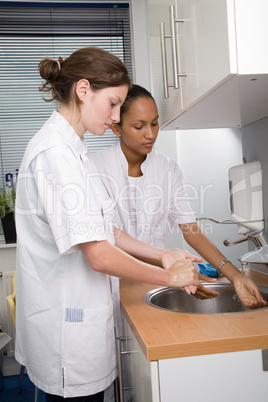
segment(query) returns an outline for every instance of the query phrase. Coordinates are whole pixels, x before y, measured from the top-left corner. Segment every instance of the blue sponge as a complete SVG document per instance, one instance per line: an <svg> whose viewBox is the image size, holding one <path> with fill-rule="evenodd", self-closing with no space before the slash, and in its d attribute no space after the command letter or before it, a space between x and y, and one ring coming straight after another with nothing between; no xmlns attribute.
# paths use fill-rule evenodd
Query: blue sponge
<svg viewBox="0 0 268 402"><path fill-rule="evenodd" d="M198 264L200 271L200 273L206 276L211 277L216 277L220 275L219 273L211 264L207 263L200 263Z"/></svg>

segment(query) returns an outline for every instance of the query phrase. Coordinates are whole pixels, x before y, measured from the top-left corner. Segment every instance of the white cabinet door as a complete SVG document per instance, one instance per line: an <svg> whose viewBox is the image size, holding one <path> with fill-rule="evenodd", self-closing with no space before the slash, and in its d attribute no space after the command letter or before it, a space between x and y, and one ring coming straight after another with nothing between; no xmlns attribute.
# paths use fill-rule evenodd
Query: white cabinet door
<svg viewBox="0 0 268 402"><path fill-rule="evenodd" d="M230 46L230 40L235 45L234 17L233 1L231 1L232 6L228 8L226 0L215 0L209 2L205 0L176 0L175 4L173 0L148 0L148 8L150 39L150 50L153 87L152 91L157 103L160 113L160 126L181 113L191 104L198 100L205 94L221 83L231 78L233 74L237 73L236 56L236 45ZM169 9L170 5L174 5L175 18L184 22L175 22L176 29L178 73L187 75L179 79L179 89L173 89L174 82L173 71L174 71L170 38L166 38L165 43L166 49L167 75L169 87L168 91L169 95L168 99L164 99L163 78L160 39L160 22L164 23L166 36L171 34L170 14Z"/></svg>
<svg viewBox="0 0 268 402"><path fill-rule="evenodd" d="M169 99L164 99L163 74L161 56L160 33L160 23L164 23L166 35L170 33L169 5L174 5L174 0L148 0L148 8L150 44L150 59L152 79L152 92L157 104L159 112L159 120L160 126L165 122L173 118L174 116L179 114L182 108L181 101L181 93L180 89L169 88ZM168 85L174 84L171 48L171 39L165 39L166 49L167 69Z"/></svg>
<svg viewBox="0 0 268 402"><path fill-rule="evenodd" d="M183 110L219 85L231 78L237 71L236 57L235 36L234 13L233 1L229 2L229 8L226 0L215 0L211 1L203 0L177 0L177 17L185 22L179 24L179 54L181 62L181 70L187 74L186 78L181 78L182 88Z"/></svg>
<svg viewBox="0 0 268 402"><path fill-rule="evenodd" d="M233 402L262 402L267 401L268 389L268 371L263 371L262 362L262 350L247 351L220 354L163 360L159 361L159 374L160 380L161 402L190 402L194 401L205 402L224 402L228 401Z"/></svg>

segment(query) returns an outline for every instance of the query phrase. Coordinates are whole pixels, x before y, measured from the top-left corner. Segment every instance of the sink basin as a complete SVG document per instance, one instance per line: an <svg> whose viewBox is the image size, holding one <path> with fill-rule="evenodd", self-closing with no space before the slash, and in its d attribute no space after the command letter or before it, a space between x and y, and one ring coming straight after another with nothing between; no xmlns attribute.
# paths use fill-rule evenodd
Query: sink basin
<svg viewBox="0 0 268 402"><path fill-rule="evenodd" d="M219 314L248 312L257 311L248 309L240 302L235 292L233 285L228 283L212 283L214 284L203 283L203 286L221 294L217 298L202 300L196 298L192 295L188 295L184 290L176 288L159 288L151 291L146 294L143 299L148 305L158 308L174 312L198 314ZM268 302L268 287L259 286L260 291L264 299ZM267 309L268 307L262 308Z"/></svg>

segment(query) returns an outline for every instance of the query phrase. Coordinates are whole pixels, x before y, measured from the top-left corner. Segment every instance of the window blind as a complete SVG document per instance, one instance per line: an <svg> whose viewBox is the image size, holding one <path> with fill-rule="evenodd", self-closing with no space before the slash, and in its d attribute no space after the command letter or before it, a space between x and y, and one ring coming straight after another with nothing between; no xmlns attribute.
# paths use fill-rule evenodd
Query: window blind
<svg viewBox="0 0 268 402"><path fill-rule="evenodd" d="M43 93L38 90L42 82L38 69L38 64L43 57L50 57L56 59L60 56L64 59L77 49L88 46L96 46L104 49L118 56L126 65L132 76L129 7L129 3L100 3L74 2L70 3L62 1L50 3L46 2L24 2L0 1L0 159L0 187L11 186L15 181L27 143L43 124L58 105L54 102L45 102L42 98ZM88 133L85 136L89 149L93 152L111 145L118 139L109 129L102 138Z"/></svg>

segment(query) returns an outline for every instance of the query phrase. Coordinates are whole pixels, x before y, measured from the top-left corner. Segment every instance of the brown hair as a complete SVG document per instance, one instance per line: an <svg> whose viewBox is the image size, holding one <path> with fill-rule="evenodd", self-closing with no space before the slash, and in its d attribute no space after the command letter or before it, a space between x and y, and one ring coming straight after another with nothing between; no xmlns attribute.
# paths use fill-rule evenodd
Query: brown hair
<svg viewBox="0 0 268 402"><path fill-rule="evenodd" d="M57 100L57 101L68 104L72 99L74 91L75 83L82 79L88 79L92 90L96 91L108 87L113 87L127 85L130 89L131 83L126 66L119 58L105 50L95 47L86 47L76 51L64 60L60 56L58 61L48 58L43 59L39 64L39 71L42 78L46 81L38 90L45 92L51 92L53 98L44 100L49 101ZM75 94L75 100L77 104L81 103Z"/></svg>

